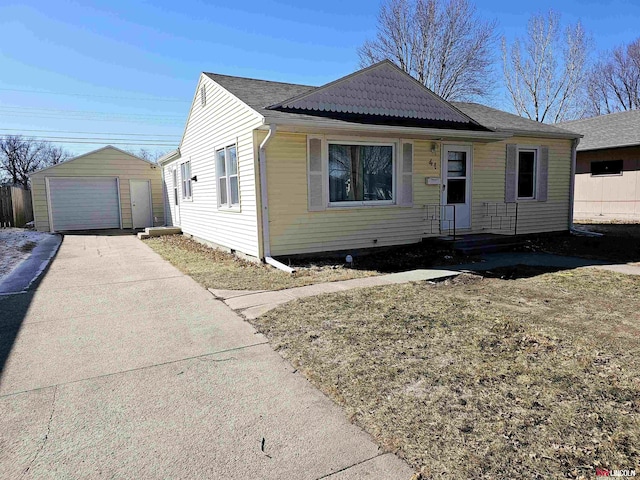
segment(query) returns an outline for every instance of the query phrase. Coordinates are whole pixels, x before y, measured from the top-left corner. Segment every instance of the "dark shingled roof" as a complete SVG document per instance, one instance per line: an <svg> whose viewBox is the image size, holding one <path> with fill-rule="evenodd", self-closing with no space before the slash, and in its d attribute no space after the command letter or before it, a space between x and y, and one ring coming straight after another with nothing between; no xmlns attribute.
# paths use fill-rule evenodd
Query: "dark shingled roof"
<svg viewBox="0 0 640 480"><path fill-rule="evenodd" d="M635 110L610 114L584 119L560 123L560 127L583 134L584 136L577 148L578 151L595 150L599 149L624 147L640 145L640 111Z"/></svg>
<svg viewBox="0 0 640 480"><path fill-rule="evenodd" d="M275 110L268 107L280 104L296 97L316 91L321 87L253 79L210 73L204 74L237 97L253 109L271 121L284 123L288 120L305 120L311 122L318 120L319 112L314 115L307 113ZM505 112L475 103L448 102L454 107L484 127L500 131L517 134L519 133L532 135L537 134L572 138L580 135L553 126L533 121ZM324 124L330 122L337 127L370 121L373 115L362 115L358 119L351 119L346 116L339 118L327 118L322 114ZM391 125L398 124L389 121L389 117L382 116L382 123ZM474 129L470 123L465 123L465 128Z"/></svg>
<svg viewBox="0 0 640 480"><path fill-rule="evenodd" d="M508 132L516 134L523 132L531 134L537 133L575 138L581 136L572 131L532 120L477 103L465 102L450 102L455 106L469 116L475 119L478 123L497 131Z"/></svg>

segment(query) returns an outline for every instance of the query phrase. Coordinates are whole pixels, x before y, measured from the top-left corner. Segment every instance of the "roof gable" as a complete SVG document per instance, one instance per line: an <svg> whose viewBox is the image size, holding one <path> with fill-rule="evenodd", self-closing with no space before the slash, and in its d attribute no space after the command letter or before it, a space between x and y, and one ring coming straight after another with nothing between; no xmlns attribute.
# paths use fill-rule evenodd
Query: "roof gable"
<svg viewBox="0 0 640 480"><path fill-rule="evenodd" d="M111 145L107 145L102 147L80 155L64 161L57 164L46 167L31 173L29 177L39 174L42 172L50 170L62 165L66 165L75 161L85 159L91 156L106 150L111 150L120 155L128 157L132 160L137 161L143 162L152 166L156 166L156 163L142 158L118 148Z"/></svg>
<svg viewBox="0 0 640 480"><path fill-rule="evenodd" d="M463 123L461 124L477 123L418 82L389 61L386 60L359 71L311 91L283 101L268 108L276 110L304 112L311 115L318 114L345 114L349 115L393 117L400 119Z"/></svg>

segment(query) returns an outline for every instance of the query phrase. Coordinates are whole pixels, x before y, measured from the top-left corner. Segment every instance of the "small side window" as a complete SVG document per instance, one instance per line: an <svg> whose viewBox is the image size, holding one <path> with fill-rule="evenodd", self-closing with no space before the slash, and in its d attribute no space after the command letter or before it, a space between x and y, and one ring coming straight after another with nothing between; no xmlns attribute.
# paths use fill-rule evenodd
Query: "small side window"
<svg viewBox="0 0 640 480"><path fill-rule="evenodd" d="M517 199L534 199L536 190L536 180L537 150L526 150L522 149L518 151L517 180Z"/></svg>
<svg viewBox="0 0 640 480"><path fill-rule="evenodd" d="M609 161L595 161L591 162L591 176L617 175L621 175L623 171L623 160L611 160Z"/></svg>

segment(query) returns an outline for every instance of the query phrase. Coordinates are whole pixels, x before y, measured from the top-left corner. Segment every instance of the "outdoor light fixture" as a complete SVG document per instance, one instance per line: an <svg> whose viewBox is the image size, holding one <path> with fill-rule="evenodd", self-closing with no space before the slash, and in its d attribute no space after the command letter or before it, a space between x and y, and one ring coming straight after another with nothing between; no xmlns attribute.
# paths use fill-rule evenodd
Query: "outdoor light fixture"
<svg viewBox="0 0 640 480"><path fill-rule="evenodd" d="M197 182L197 176L194 176L192 177L191 178L192 181Z"/></svg>
<svg viewBox="0 0 640 480"><path fill-rule="evenodd" d="M434 142L432 142L431 145L431 153L436 153L437 149L437 144Z"/></svg>

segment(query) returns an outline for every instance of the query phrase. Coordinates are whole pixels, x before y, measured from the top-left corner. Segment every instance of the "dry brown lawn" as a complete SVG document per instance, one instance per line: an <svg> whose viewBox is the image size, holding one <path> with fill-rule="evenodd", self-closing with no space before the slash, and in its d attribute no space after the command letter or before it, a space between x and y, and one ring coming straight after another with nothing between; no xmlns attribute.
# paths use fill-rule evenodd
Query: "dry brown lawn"
<svg viewBox="0 0 640 480"><path fill-rule="evenodd" d="M258 318L253 323L294 366L330 397L343 406L354 422L370 432L385 449L398 453L426 478L487 479L544 478L595 478L595 467L639 469L640 457L640 278L591 269L547 273L515 281L466 275L438 284L421 283L356 290L296 301Z"/></svg>
<svg viewBox="0 0 640 480"><path fill-rule="evenodd" d="M347 268L342 265L320 264L301 267L293 274L286 273L273 267L244 260L232 254L211 248L181 235L170 235L151 238L144 242L177 268L207 288L238 290L277 290L314 284L376 275L379 272L368 270L358 270Z"/></svg>

